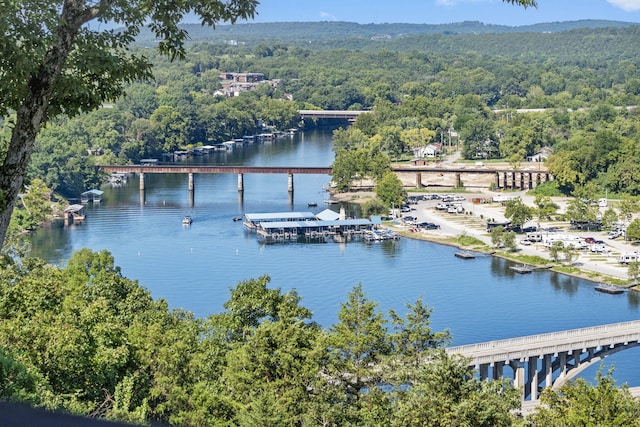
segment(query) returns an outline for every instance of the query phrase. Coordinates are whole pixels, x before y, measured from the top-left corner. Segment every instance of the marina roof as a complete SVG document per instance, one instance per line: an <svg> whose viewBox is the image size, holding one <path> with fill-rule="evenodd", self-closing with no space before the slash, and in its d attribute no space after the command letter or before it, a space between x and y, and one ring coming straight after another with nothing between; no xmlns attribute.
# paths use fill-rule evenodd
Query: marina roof
<svg viewBox="0 0 640 427"><path fill-rule="evenodd" d="M310 212L281 212L279 213L249 213L245 214L245 218L249 221L254 222L271 222L281 220L314 220L317 216Z"/></svg>
<svg viewBox="0 0 640 427"><path fill-rule="evenodd" d="M316 214L317 218L324 221L335 220L339 219L339 214L336 212L330 209L326 209Z"/></svg>
<svg viewBox="0 0 640 427"><path fill-rule="evenodd" d="M84 207L84 205L80 204L72 204L74 205L70 205L64 209L65 214L66 213L77 212L83 209Z"/></svg>
<svg viewBox="0 0 640 427"><path fill-rule="evenodd" d="M367 219L347 219L345 220L319 221L285 221L263 222L259 224L260 227L266 230L286 228L311 228L330 227L353 226L366 226L371 225L371 221Z"/></svg>
<svg viewBox="0 0 640 427"><path fill-rule="evenodd" d="M96 195L102 195L103 193L103 191L96 189L93 189L86 191L80 194L85 195L91 195L89 194Z"/></svg>

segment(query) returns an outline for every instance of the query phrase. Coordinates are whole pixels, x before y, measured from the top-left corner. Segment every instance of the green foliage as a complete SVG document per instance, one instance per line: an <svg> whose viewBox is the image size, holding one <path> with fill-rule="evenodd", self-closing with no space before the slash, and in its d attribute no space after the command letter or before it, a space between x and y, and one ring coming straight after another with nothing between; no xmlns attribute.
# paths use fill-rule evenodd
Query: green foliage
<svg viewBox="0 0 640 427"><path fill-rule="evenodd" d="M375 191L377 197L386 207L400 206L406 197L406 192L403 187L402 183L395 173L391 172L387 172L376 184Z"/></svg>
<svg viewBox="0 0 640 427"><path fill-rule="evenodd" d="M369 200L361 205L361 209L362 217L369 217L373 215L380 215L384 217L388 215L389 211L389 207L378 198L373 199Z"/></svg>
<svg viewBox="0 0 640 427"><path fill-rule="evenodd" d="M612 369L604 376L601 368L598 372L595 385L591 386L583 379L578 379L563 386L557 392L547 388L543 392L541 398L541 404L528 419L528 425L539 426L561 425L566 426L591 425L622 426L636 426L640 425L638 418L640 414L640 403L630 394L626 385L616 386L612 376Z"/></svg>
<svg viewBox="0 0 640 427"><path fill-rule="evenodd" d="M556 240L549 248L549 254L553 261L557 262L559 259L559 254L564 250L564 246L563 242L557 241Z"/></svg>
<svg viewBox="0 0 640 427"><path fill-rule="evenodd" d="M533 208L524 204L520 197L504 202L505 208L504 216L510 220L510 224L515 227L522 227L525 223L533 218L534 212Z"/></svg>
<svg viewBox="0 0 640 427"><path fill-rule="evenodd" d="M625 237L625 239L630 240L640 240L640 219L636 218L629 225L626 230Z"/></svg>
<svg viewBox="0 0 640 427"><path fill-rule="evenodd" d="M552 201L550 197L545 195L537 194L534 201L535 207L535 213L539 221L550 220L556 213L559 208L558 204Z"/></svg>
<svg viewBox="0 0 640 427"><path fill-rule="evenodd" d="M539 195L543 196L552 197L562 196L563 195L558 187L558 183L555 179L554 181L544 182L537 186L532 190L530 192L535 195Z"/></svg>

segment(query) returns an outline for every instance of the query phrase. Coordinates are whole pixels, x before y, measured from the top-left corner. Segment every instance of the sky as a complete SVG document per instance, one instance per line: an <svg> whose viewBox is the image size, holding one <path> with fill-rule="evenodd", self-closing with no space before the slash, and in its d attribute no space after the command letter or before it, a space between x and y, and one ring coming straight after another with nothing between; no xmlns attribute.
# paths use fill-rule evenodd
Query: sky
<svg viewBox="0 0 640 427"><path fill-rule="evenodd" d="M537 0L538 8L525 8L498 0L303 0L259 0L258 14L252 22L294 22L317 21L339 21L356 22L361 24L374 23L413 23L440 24L467 21L478 21L489 24L516 26L547 22L569 21L587 19L601 19L640 23L640 0Z"/></svg>

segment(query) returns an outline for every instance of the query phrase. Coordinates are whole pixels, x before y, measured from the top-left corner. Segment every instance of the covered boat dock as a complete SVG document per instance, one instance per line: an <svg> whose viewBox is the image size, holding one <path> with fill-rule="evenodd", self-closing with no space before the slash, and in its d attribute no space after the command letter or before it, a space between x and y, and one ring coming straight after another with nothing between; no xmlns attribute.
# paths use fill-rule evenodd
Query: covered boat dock
<svg viewBox="0 0 640 427"><path fill-rule="evenodd" d="M310 239L343 237L347 238L362 234L371 229L373 225L371 221L367 219L345 219L343 220L321 220L287 221L260 222L257 226L256 232L260 238L271 240L295 240L299 237L305 237Z"/></svg>
<svg viewBox="0 0 640 427"><path fill-rule="evenodd" d="M83 221L85 218L84 210L85 206L81 204L74 204L70 205L64 209L65 221L72 222L74 223Z"/></svg>
<svg viewBox="0 0 640 427"><path fill-rule="evenodd" d="M81 193L81 203L90 203L88 202L98 203L102 201L102 196L104 192L100 190L96 189L92 189Z"/></svg>
<svg viewBox="0 0 640 427"><path fill-rule="evenodd" d="M316 215L310 212L278 212L276 213L248 213L244 215L245 219L243 224L247 229L256 230L260 223L289 222L296 221L303 221L314 220L316 219Z"/></svg>

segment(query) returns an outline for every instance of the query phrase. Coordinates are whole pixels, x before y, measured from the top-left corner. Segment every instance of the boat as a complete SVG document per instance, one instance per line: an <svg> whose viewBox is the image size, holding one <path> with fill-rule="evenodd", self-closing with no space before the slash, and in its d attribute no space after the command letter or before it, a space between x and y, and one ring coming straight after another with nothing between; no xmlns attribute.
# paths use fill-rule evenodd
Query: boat
<svg viewBox="0 0 640 427"><path fill-rule="evenodd" d="M233 221L235 222L242 221L243 218L240 216L235 216L234 218L233 216Z"/></svg>
<svg viewBox="0 0 640 427"><path fill-rule="evenodd" d="M185 216L182 220L182 224L187 226L192 224L192 218L189 216Z"/></svg>
<svg viewBox="0 0 640 427"><path fill-rule="evenodd" d="M475 255L474 254L467 251L460 251L454 253L454 256L463 259L475 259Z"/></svg>
<svg viewBox="0 0 640 427"><path fill-rule="evenodd" d="M595 290L601 292L611 294L619 294L624 292L624 289L620 287L611 284L603 283L599 283L595 288Z"/></svg>
<svg viewBox="0 0 640 427"><path fill-rule="evenodd" d="M532 273L533 269L530 267L523 265L519 265L521 266L512 266L508 267L513 271L520 274L525 274Z"/></svg>
<svg viewBox="0 0 640 427"><path fill-rule="evenodd" d="M331 199L328 199L324 200L324 203L331 205L335 204L339 204L341 202Z"/></svg>
<svg viewBox="0 0 640 427"><path fill-rule="evenodd" d="M308 207L317 207L317 203L315 202L309 202L308 205Z"/></svg>

